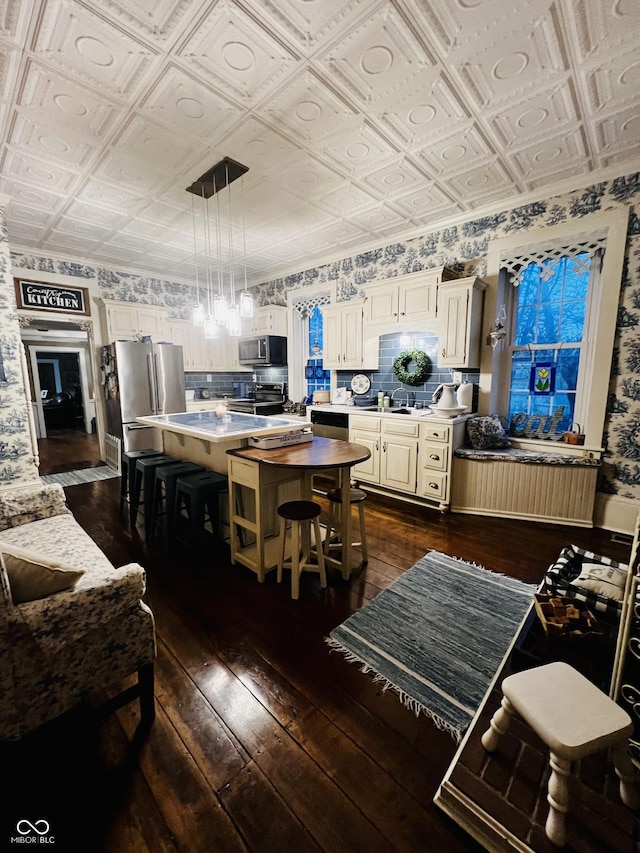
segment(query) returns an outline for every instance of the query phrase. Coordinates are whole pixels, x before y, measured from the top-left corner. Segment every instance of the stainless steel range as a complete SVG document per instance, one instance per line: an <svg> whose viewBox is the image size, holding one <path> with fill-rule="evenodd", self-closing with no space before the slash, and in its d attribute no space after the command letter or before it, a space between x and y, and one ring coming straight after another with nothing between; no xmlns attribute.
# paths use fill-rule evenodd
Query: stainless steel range
<svg viewBox="0 0 640 853"><path fill-rule="evenodd" d="M230 400L227 405L229 411L249 413L260 415L270 415L283 413L286 399L286 383L255 383L252 398Z"/></svg>

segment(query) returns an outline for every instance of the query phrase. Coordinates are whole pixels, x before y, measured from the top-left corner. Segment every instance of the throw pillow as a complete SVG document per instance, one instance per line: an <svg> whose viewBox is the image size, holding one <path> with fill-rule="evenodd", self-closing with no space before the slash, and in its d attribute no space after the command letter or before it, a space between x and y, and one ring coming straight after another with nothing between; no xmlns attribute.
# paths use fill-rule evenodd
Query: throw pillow
<svg viewBox="0 0 640 853"><path fill-rule="evenodd" d="M583 559L579 576L570 582L574 585L618 601L622 601L628 572L622 568L587 559Z"/></svg>
<svg viewBox="0 0 640 853"><path fill-rule="evenodd" d="M83 575L84 571L62 563L54 559L49 559L40 554L9 543L0 542L0 555L5 566L14 604L20 604L25 602L43 598L51 594L73 587Z"/></svg>
<svg viewBox="0 0 640 853"><path fill-rule="evenodd" d="M467 420L467 433L470 441L473 448L478 450L503 448L512 446L508 438L501 422L497 415L486 416L471 418Z"/></svg>

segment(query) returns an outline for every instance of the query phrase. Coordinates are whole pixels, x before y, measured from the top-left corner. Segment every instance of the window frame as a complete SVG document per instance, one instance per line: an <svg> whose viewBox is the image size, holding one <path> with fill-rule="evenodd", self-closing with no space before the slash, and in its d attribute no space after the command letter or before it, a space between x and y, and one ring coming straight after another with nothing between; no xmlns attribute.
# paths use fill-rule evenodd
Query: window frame
<svg viewBox="0 0 640 853"><path fill-rule="evenodd" d="M586 235L605 234L605 249L602 269L589 296L583 343L584 362L576 395L578 412L583 419L580 425L585 435L585 445L579 448L556 441L511 437L515 446L527 449L550 449L571 454L602 450L604 428L624 260L629 211L626 207L602 213L588 215L565 223L498 238L490 243L488 253L488 276L496 285L490 288L485 305L487 332L496 314L496 306L505 303L508 320L512 315L515 288L505 275L500 273L500 259L505 255L530 251L537 247L551 247L559 244L568 245ZM501 345L487 354L483 360L481 384L489 384L489 412L506 413L509 393L510 347Z"/></svg>
<svg viewBox="0 0 640 853"><path fill-rule="evenodd" d="M307 388L304 376L304 368L307 359L308 321L301 318L294 306L297 299L301 297L325 296L332 305L336 298L336 285L328 282L311 285L307 287L298 287L287 290L286 295L287 299L289 336L288 345L288 395L291 400L301 400L307 396Z"/></svg>

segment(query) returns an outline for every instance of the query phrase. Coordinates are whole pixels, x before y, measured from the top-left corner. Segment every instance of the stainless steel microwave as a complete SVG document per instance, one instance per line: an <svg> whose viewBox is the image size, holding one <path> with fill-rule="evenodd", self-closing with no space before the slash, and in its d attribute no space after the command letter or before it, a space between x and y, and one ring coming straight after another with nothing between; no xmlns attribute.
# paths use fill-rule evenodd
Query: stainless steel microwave
<svg viewBox="0 0 640 853"><path fill-rule="evenodd" d="M239 363L247 365L282 366L287 365L287 339L283 336L269 335L240 339L238 343Z"/></svg>

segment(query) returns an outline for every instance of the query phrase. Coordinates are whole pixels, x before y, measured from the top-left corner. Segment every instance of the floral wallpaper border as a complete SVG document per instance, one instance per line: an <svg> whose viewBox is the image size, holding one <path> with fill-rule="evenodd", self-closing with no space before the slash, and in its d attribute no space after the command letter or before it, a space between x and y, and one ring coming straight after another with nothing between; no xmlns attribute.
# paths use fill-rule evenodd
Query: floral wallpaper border
<svg viewBox="0 0 640 853"><path fill-rule="evenodd" d="M616 338L611 367L608 411L604 440L606 451L599 482L599 491L639 500L640 496L640 262L640 219L637 212L640 199L640 173L636 172L547 199L512 208L499 213L473 218L459 225L440 229L405 242L393 243L263 284L253 290L259 304L286 304L286 291L324 283L336 285L339 300L356 299L365 283L446 265L465 275L485 275L488 241L503 235L556 224L623 205L630 209L623 279L621 283ZM74 276L97 281L100 297L168 306L173 317L187 318L195 299L195 289L192 285L47 258L13 252L12 267ZM0 424L0 441L4 430Z"/></svg>

